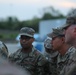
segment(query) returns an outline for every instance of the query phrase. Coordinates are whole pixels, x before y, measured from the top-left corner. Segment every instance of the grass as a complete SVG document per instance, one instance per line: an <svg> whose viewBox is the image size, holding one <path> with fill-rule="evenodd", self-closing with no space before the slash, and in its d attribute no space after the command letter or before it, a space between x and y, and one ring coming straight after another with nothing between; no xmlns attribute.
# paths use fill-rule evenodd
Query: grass
<svg viewBox="0 0 76 75"><path fill-rule="evenodd" d="M9 31L7 32L1 32L0 35L0 40L5 41L12 41L10 42L15 41L17 40L15 40L17 36L19 33L18 31Z"/></svg>

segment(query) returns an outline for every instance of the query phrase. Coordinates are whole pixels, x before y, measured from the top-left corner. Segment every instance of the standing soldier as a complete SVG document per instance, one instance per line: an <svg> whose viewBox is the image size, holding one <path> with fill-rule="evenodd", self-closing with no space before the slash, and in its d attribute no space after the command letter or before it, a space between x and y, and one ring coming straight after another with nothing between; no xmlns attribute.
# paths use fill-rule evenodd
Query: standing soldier
<svg viewBox="0 0 76 75"><path fill-rule="evenodd" d="M22 48L18 50L13 54L10 55L9 58L10 61L16 63L18 65L19 65L25 69L27 69L31 74L32 75L48 75L49 68L48 70L49 66L48 68L48 63L46 59L38 50L34 48L32 44L34 40L34 36L35 30L31 28L27 27L23 27L22 29L21 27L20 34L20 43L22 47Z"/></svg>
<svg viewBox="0 0 76 75"><path fill-rule="evenodd" d="M73 9L68 15L66 19L66 23L63 27L63 28L65 31L65 42L75 47L73 51L76 50L76 13L76 9ZM62 71L61 75L76 75L76 51L75 52L71 57L66 65Z"/></svg>
<svg viewBox="0 0 76 75"><path fill-rule="evenodd" d="M44 44L45 52L46 50L45 55L46 57L49 62L50 70L50 75L57 75L57 58L58 52L53 50L52 47L51 42L51 38L49 37L45 39Z"/></svg>
<svg viewBox="0 0 76 75"><path fill-rule="evenodd" d="M50 35L49 33L49 37L53 38L52 39L52 44L53 50L60 52L59 53L57 59L57 65L58 75L59 75L64 67L67 63L71 56L75 51L74 49L76 49L72 47L66 43L65 42L65 35L63 34L63 30L60 28L56 28L58 29L53 29L53 31Z"/></svg>

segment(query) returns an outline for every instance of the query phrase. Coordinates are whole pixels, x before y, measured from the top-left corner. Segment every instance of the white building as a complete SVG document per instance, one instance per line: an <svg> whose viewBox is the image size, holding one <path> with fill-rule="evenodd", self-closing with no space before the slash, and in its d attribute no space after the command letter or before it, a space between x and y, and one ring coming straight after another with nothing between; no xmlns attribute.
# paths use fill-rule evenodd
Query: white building
<svg viewBox="0 0 76 75"><path fill-rule="evenodd" d="M39 26L39 31L40 37L44 37L45 36L49 33L52 32L52 28L56 28L62 26L64 24L65 24L66 19L56 19L52 20L46 20L40 21Z"/></svg>

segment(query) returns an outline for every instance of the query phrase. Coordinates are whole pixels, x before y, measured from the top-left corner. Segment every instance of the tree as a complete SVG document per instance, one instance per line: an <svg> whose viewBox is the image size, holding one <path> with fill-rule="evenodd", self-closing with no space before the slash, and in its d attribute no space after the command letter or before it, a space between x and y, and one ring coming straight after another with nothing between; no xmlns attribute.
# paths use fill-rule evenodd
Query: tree
<svg viewBox="0 0 76 75"><path fill-rule="evenodd" d="M61 18L65 18L65 16L57 10L56 10L52 7L48 7L43 9L43 13L42 20L54 19Z"/></svg>

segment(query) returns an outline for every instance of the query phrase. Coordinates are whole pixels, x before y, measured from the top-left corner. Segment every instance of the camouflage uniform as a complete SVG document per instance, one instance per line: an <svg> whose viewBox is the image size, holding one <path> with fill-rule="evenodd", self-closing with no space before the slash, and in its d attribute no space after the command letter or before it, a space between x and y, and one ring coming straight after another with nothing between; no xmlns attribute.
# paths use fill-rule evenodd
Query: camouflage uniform
<svg viewBox="0 0 76 75"><path fill-rule="evenodd" d="M69 61L67 65L65 66L63 71L65 75L76 75L76 51L73 55L73 56Z"/></svg>
<svg viewBox="0 0 76 75"><path fill-rule="evenodd" d="M58 75L57 68L57 56L53 58L52 57L50 61L48 60L49 61L50 71L51 74L49 75Z"/></svg>
<svg viewBox="0 0 76 75"><path fill-rule="evenodd" d="M61 74L59 75L76 75L76 51L71 55L71 57L68 61L68 62L65 66L61 72ZM65 29L66 30L69 26L76 25L76 9L73 9L67 16L66 20L66 24L64 25L63 25L62 29ZM76 49L75 47L73 50L76 50Z"/></svg>
<svg viewBox="0 0 76 75"><path fill-rule="evenodd" d="M59 53L57 60L57 65L58 67L57 66L58 69L59 74L61 71L61 74L64 67L72 57L72 56L76 51L76 49L74 47L70 47L67 52L66 52L64 56L61 56Z"/></svg>
<svg viewBox="0 0 76 75"><path fill-rule="evenodd" d="M71 47L67 50L69 51L66 51L65 55L61 55L60 52L57 57L57 71L58 73L57 74L59 75L63 69L66 64L67 64L69 60L72 56L76 50L75 49L74 47ZM63 36L64 38L64 34L62 29L60 28L56 28L58 29L53 29L53 32L50 34L48 35L53 38L57 36ZM63 73L63 75L64 75L64 74Z"/></svg>
<svg viewBox="0 0 76 75"><path fill-rule="evenodd" d="M57 56L58 55L58 51L54 51L52 48L51 42L51 38L49 37L47 37L44 42L45 52L47 52L47 56L50 58L53 58Z"/></svg>
<svg viewBox="0 0 76 75"><path fill-rule="evenodd" d="M22 48L18 50L14 53L9 56L9 60L12 62L13 62L22 67L26 70L27 69L31 74L32 75L49 75L49 67L48 62L44 56L35 48L34 49L33 45L31 50L30 48L31 52L25 53L27 52L22 52L23 48ZM35 32L32 28L24 27L20 30L20 35L28 36L33 38L34 36L34 32ZM26 51L26 47L24 50Z"/></svg>
<svg viewBox="0 0 76 75"><path fill-rule="evenodd" d="M8 57L8 51L7 47L4 43L0 41L0 75L26 75L24 74L31 75L27 72L29 71L24 71L22 68L10 63L9 64Z"/></svg>
<svg viewBox="0 0 76 75"><path fill-rule="evenodd" d="M44 42L45 51L46 51L44 55L46 56L46 58L49 62L50 71L50 75L57 75L57 58L58 52L57 51L53 51L52 49L51 42L51 38L49 37L47 37Z"/></svg>
<svg viewBox="0 0 76 75"><path fill-rule="evenodd" d="M0 58L5 59L9 58L8 57L8 50L6 46L3 42L0 41Z"/></svg>
<svg viewBox="0 0 76 75"><path fill-rule="evenodd" d="M15 62L17 64L30 71L32 75L42 75L46 74L47 75L46 70L47 72L47 65L49 67L47 62L43 55L39 52L33 47L32 50L32 52L28 54L26 52L26 54L20 51L22 50L20 49L16 52L14 54L10 55L9 59L13 62Z"/></svg>

